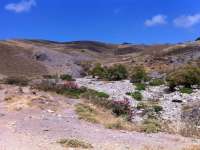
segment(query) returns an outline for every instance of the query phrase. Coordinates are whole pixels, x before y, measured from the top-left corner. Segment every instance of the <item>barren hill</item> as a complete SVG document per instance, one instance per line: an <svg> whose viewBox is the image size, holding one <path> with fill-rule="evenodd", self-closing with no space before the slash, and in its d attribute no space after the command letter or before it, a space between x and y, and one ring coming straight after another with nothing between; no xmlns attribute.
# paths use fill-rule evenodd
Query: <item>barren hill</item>
<svg viewBox="0 0 200 150"><path fill-rule="evenodd" d="M93 41L85 41L63 42L59 42L43 40L10 40L6 41L0 41L0 74L5 75L17 75L38 76L46 74L60 74L67 73L77 77L81 76L83 74L82 63L86 62L93 63L99 62L106 65L110 65L118 63L122 63L128 66L131 66L141 64L146 66L150 70L162 71L164 72L171 69L173 66L178 64L178 66L186 63L190 61L195 61L199 59L200 53L200 43L196 42L173 45L164 44L162 45L136 45L127 43L121 44L112 44ZM164 65L165 70L162 70Z"/></svg>

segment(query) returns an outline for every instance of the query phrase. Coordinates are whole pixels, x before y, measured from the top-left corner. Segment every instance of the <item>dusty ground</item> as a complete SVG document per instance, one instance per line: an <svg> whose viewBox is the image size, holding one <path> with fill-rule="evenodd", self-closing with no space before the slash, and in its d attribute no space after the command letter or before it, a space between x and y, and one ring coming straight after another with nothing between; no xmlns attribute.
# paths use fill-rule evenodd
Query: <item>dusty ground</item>
<svg viewBox="0 0 200 150"><path fill-rule="evenodd" d="M28 88L19 89L18 87L13 87L5 85L1 85L0 94L0 134L1 132L0 141L0 150L62 150L67 149L60 146L56 141L65 138L74 138L83 140L91 143L94 147L94 149L105 150L115 149L116 150L124 150L129 149L138 150L142 149L146 146L151 146L153 149L180 150L187 145L199 143L194 139L184 138L177 135L170 135L162 133L154 134L146 134L134 132L117 131L106 129L100 125L92 124L79 120L74 110L74 105L80 102L81 100L70 99L53 94L40 92L36 91L36 93ZM16 108L12 105L14 102L18 104ZM19 101L23 98L23 103L17 102L15 101ZM21 96L17 100L16 96Z"/></svg>

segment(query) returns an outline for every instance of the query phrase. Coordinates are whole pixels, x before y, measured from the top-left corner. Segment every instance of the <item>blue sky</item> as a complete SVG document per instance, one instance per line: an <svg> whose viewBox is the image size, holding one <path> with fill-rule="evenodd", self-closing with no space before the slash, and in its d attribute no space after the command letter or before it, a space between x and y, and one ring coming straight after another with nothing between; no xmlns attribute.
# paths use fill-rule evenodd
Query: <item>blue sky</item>
<svg viewBox="0 0 200 150"><path fill-rule="evenodd" d="M44 39L60 41L87 40L92 40L116 43L128 42L135 43L145 43L149 44L156 43L174 43L192 40L199 36L200 36L200 0L0 0L0 16L1 20L0 31L0 39L24 38L35 39Z"/></svg>

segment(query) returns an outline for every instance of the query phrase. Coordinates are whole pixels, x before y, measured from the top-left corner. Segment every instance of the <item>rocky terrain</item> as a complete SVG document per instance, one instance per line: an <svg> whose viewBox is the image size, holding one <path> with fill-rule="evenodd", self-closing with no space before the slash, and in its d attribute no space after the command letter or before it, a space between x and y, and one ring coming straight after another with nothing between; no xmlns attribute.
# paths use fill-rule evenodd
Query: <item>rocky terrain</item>
<svg viewBox="0 0 200 150"><path fill-rule="evenodd" d="M91 41L59 42L40 40L9 40L7 41L0 41L0 129L1 133L0 142L0 150L26 150L31 148L31 150L54 150L75 149L80 149L88 146L88 149L107 150L113 149L120 150L200 150L200 143L199 139L200 135L200 112L199 110L200 90L197 85L190 87L191 92L181 92L182 86L177 86L173 91L169 91L169 86L166 82L166 74L170 73L187 64L192 64L199 68L200 48L200 41L176 44L148 45L138 45L126 43L118 44L113 44ZM88 72L97 62L108 68L116 64L122 64L128 69L127 74L136 66L142 65L151 79L162 79L163 83L159 85L151 85L150 81L140 82L146 86L139 90L137 83L132 83L129 76L118 81L110 81L105 79L101 79L96 76L90 77ZM128 101L128 106L122 106L122 109L128 109L128 113L118 116L114 112L107 104L111 104L121 113L121 107L112 104L118 103L123 103ZM65 142L71 139L76 141ZM110 72L106 72L108 76ZM188 74L194 78L192 74Z"/></svg>
<svg viewBox="0 0 200 150"><path fill-rule="evenodd" d="M106 129L100 125L86 122L78 119L73 106L81 101L80 100L70 99L65 97L50 93L41 92L36 90L32 90L28 87L23 88L16 86L1 85L0 96L0 127L1 133L0 144L0 148L6 150L26 150L31 148L31 150L41 150L45 149L52 150L66 150L57 141L64 138L75 138L87 141L93 145L94 149L113 149L120 150L124 149L137 150L155 149L162 150L181 150L187 146L199 144L199 141L194 139L186 138L176 135L171 135L163 133L149 134L133 132L121 131Z"/></svg>

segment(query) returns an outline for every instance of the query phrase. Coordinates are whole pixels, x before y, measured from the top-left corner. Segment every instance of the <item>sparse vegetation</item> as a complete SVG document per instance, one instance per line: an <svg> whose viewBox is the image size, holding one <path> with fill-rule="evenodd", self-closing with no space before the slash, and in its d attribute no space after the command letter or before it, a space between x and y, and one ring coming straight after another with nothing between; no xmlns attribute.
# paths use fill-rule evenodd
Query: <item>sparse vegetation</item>
<svg viewBox="0 0 200 150"><path fill-rule="evenodd" d="M137 66L135 67L134 67L132 71L130 76L131 80L131 82L135 83L139 83L144 82L148 80L148 77L146 71L143 66Z"/></svg>
<svg viewBox="0 0 200 150"><path fill-rule="evenodd" d="M161 131L161 126L158 120L154 119L146 119L143 124L142 129L144 132L149 133L156 133L160 131Z"/></svg>
<svg viewBox="0 0 200 150"><path fill-rule="evenodd" d="M80 96L83 98L90 101L91 103L102 107L105 108L109 109L112 108L112 102L108 100L109 95L106 95L108 94L102 92L98 92L94 90L90 89L88 89Z"/></svg>
<svg viewBox="0 0 200 150"><path fill-rule="evenodd" d="M45 91L56 92L56 93L64 95L71 98L80 98L81 94L85 92L86 90L85 88L81 87L79 88L75 82L71 81L66 82L64 85L58 85L57 86L56 81L52 80L43 80L42 82L33 86L34 88Z"/></svg>
<svg viewBox="0 0 200 150"><path fill-rule="evenodd" d="M164 80L160 79L154 79L150 81L149 84L151 86L159 86L165 84Z"/></svg>
<svg viewBox="0 0 200 150"><path fill-rule="evenodd" d="M183 87L178 90L182 93L191 94L193 91L193 89L191 89L193 88Z"/></svg>
<svg viewBox="0 0 200 150"><path fill-rule="evenodd" d="M129 122L125 119L124 118L115 116L112 112L108 109L103 108L98 105L99 106L96 106L93 104L87 102L87 104L77 104L76 107L76 113L78 114L79 118L80 119L93 123L98 123L103 125L107 128L112 129L122 130L126 130L130 131L135 130L135 128L132 123ZM110 119L107 119L108 118Z"/></svg>
<svg viewBox="0 0 200 150"><path fill-rule="evenodd" d="M121 116L125 117L129 120L131 118L131 114L132 108L131 110L130 104L128 99L124 99L123 101L119 100L121 101L116 101L112 102L112 112L117 116Z"/></svg>
<svg viewBox="0 0 200 150"><path fill-rule="evenodd" d="M169 86L171 90L175 90L173 89L177 86L183 86L189 88L191 88L192 85L200 85L200 68L195 66L187 66L183 68L181 68L171 73L167 76L167 81Z"/></svg>
<svg viewBox="0 0 200 150"><path fill-rule="evenodd" d="M112 81L116 81L126 79L128 76L128 72L124 66L122 65L115 65L112 67L108 68L107 73L108 71L107 76L108 80Z"/></svg>
<svg viewBox="0 0 200 150"><path fill-rule="evenodd" d="M78 148L89 149L94 147L90 144L86 142L76 139L62 139L57 142L60 143L63 147Z"/></svg>
<svg viewBox="0 0 200 150"><path fill-rule="evenodd" d="M98 63L98 65L97 63L93 69L89 71L89 74L93 76L93 77L97 77L101 79L103 79L107 78L107 68L106 67L102 67L102 65Z"/></svg>
<svg viewBox="0 0 200 150"><path fill-rule="evenodd" d="M76 105L76 113L78 114L79 118L80 119L84 119L82 120L88 121L92 123L99 123L99 122L96 118L97 113L95 109L91 108L91 106L84 104L80 104Z"/></svg>
<svg viewBox="0 0 200 150"><path fill-rule="evenodd" d="M13 77L15 76L13 76L9 76L11 77L7 77L4 81L5 84L15 85L22 86L27 86L29 82L29 81L26 77L18 76Z"/></svg>
<svg viewBox="0 0 200 150"><path fill-rule="evenodd" d="M96 64L96 65L90 72L90 74L94 77L96 76L100 78L101 79L112 81L116 81L126 79L128 77L128 73L126 69L123 65L115 65L109 68L107 67L102 67L102 65L100 64Z"/></svg>
<svg viewBox="0 0 200 150"><path fill-rule="evenodd" d="M146 85L143 83L136 83L135 86L136 86L136 90L141 91L146 89Z"/></svg>
<svg viewBox="0 0 200 150"><path fill-rule="evenodd" d="M163 107L157 104L152 106L155 112L158 113L162 111L163 109Z"/></svg>
<svg viewBox="0 0 200 150"><path fill-rule="evenodd" d="M136 92L131 93L131 95L135 100L140 101L144 98L143 97L142 94L138 91L134 91Z"/></svg>
<svg viewBox="0 0 200 150"><path fill-rule="evenodd" d="M61 75L60 74L60 78L63 80L68 81L74 81L74 80L71 75L65 74Z"/></svg>
<svg viewBox="0 0 200 150"><path fill-rule="evenodd" d="M147 103L141 102L137 104L137 108L138 110L143 109L145 109L149 106L146 104Z"/></svg>
<svg viewBox="0 0 200 150"><path fill-rule="evenodd" d="M109 95L108 97L108 95L101 92L98 92L94 90L89 89L84 93L83 92L82 97L93 104L100 107L104 108L108 110L111 110L113 114L115 114L117 116L125 116L127 119L130 118L130 114L131 110L129 102L127 99L116 101L114 101L108 100Z"/></svg>

